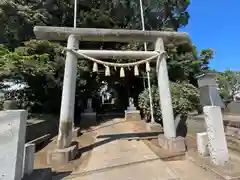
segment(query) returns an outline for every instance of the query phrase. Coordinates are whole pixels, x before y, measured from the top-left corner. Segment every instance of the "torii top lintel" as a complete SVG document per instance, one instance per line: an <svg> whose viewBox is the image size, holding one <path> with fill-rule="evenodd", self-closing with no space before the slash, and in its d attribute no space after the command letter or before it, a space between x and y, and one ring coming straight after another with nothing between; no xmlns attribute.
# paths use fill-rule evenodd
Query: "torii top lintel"
<svg viewBox="0 0 240 180"><path fill-rule="evenodd" d="M172 43L177 44L187 44L191 46L191 41L187 33L180 32L158 31L144 31L140 30L120 29L107 29L85 28L81 28L63 27L41 26L35 26L34 28L34 32L36 36L37 39L56 40L58 41L67 40L68 36L71 34L75 35L80 41L95 41L118 42L130 42L134 41L141 42L152 42L156 41L157 38L162 38L164 41L164 43L174 42Z"/></svg>

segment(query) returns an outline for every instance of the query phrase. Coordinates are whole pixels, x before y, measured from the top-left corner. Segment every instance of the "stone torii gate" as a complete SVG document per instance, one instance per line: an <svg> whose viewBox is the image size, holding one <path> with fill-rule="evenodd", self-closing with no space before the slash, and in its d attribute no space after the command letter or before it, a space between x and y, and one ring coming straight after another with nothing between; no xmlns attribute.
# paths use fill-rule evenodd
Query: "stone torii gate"
<svg viewBox="0 0 240 180"><path fill-rule="evenodd" d="M34 26L34 32L37 39L64 41L67 40L67 48L63 86L61 106L59 132L57 142L57 149L51 153L50 161L65 162L74 158L74 152L77 147L71 144L72 142L72 134L74 113L75 93L77 66L77 58L84 58L88 57L97 58L123 58L127 59L131 58L135 59L148 58L157 60L157 71L158 85L164 129L164 136L159 137L159 142L161 146L172 151L185 151L185 144L183 139L176 137L176 129L174 120L171 95L169 86L169 82L166 59L166 54L164 48L164 43L167 44L173 42L176 44L184 44L191 45L191 41L186 33L178 32L145 31L139 30L107 29L78 28L62 27L38 26ZM155 51L122 51L100 50L79 50L79 41L94 41L117 42L148 42L155 43ZM143 60L142 63L147 62Z"/></svg>

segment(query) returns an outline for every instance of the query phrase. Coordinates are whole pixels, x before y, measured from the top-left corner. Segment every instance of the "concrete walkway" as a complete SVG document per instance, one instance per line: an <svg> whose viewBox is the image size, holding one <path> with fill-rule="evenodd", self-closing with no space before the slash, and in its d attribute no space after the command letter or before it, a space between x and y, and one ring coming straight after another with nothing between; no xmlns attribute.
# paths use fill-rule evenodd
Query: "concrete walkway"
<svg viewBox="0 0 240 180"><path fill-rule="evenodd" d="M147 180L175 180L179 179L177 175L153 152L152 152L144 142L135 140L130 141L125 138L127 138L136 136L132 122L126 122L122 119L114 119L113 121L102 124L101 127L95 130L96 136L95 135L96 140L92 151L91 156L85 168L80 167L75 171L71 175L64 179L81 180Z"/></svg>
<svg viewBox="0 0 240 180"><path fill-rule="evenodd" d="M58 170L53 177L53 180L100 180L203 180L218 180L220 179L213 174L208 172L184 158L176 159L173 161L163 161L158 157L161 157L163 152L157 147L149 146L148 141L138 140L134 137L143 137L156 136L156 133L147 133L146 127L143 121L126 121L123 119L114 119L111 120L84 132L83 135L75 139L76 140L83 145L82 151L83 153L81 157L72 162L72 167L70 168Z"/></svg>

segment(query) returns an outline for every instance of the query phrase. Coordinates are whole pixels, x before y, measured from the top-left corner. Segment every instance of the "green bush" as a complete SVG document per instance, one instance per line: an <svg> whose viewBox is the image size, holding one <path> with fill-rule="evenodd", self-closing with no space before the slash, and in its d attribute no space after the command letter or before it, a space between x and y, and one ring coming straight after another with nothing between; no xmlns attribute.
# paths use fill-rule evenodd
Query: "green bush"
<svg viewBox="0 0 240 180"><path fill-rule="evenodd" d="M3 101L4 103L3 99L0 99L0 110L3 110Z"/></svg>
<svg viewBox="0 0 240 180"><path fill-rule="evenodd" d="M174 118L178 115L187 115L188 113L199 109L200 105L200 97L199 92L197 88L190 84L184 83L170 83L170 88L172 96L172 102L174 114ZM138 100L138 104L144 118L145 119L149 121L151 119L150 112L150 102L148 93L149 93L148 89L146 89L141 93L140 94ZM161 121L161 112L159 94L157 86L152 86L153 107L154 115L154 119L159 122Z"/></svg>

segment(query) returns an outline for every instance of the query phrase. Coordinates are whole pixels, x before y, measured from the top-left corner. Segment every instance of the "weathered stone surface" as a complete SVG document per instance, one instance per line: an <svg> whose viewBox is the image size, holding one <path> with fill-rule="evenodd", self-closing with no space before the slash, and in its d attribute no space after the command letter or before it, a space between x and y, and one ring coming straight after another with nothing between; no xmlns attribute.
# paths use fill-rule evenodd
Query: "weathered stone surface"
<svg viewBox="0 0 240 180"><path fill-rule="evenodd" d="M54 165L65 164L69 163L69 162L75 158L78 152L78 145L77 143L73 143L70 147L62 149L56 149L52 151L49 151L47 156L47 160L48 164L50 164L54 166Z"/></svg>
<svg viewBox="0 0 240 180"><path fill-rule="evenodd" d="M0 179L13 180L20 180L22 177L24 153L25 135L26 129L27 111L23 110L9 110L5 111L0 111L0 153Z"/></svg>
<svg viewBox="0 0 240 180"><path fill-rule="evenodd" d="M157 71L158 88L159 94L160 99L161 109L163 124L164 133L165 137L170 138L175 138L176 136L176 129L174 121L173 111L171 94L169 84L169 80L167 64L165 54L162 58L157 61L156 71ZM164 51L164 44L162 39L160 38L156 40L155 49L157 51Z"/></svg>
<svg viewBox="0 0 240 180"><path fill-rule="evenodd" d="M66 40L70 34L74 34L79 40L84 41L101 41L128 42L132 42L133 40L137 41L148 42L153 42L158 38L163 38L165 43L171 42L172 43L175 38L174 43L179 44L187 44L191 46L191 41L187 33L179 32L174 32L152 31L131 30L121 29L105 29L85 28L81 28L61 27L39 26L35 26L34 28L34 32L35 34L38 39L57 40Z"/></svg>
<svg viewBox="0 0 240 180"><path fill-rule="evenodd" d="M137 110L132 111L134 110L128 111L129 110L125 111L125 119L126 121L130 121L141 120L140 112L141 111Z"/></svg>
<svg viewBox="0 0 240 180"><path fill-rule="evenodd" d="M75 95L76 85L77 65L77 57L68 51L66 55L65 67L64 76L63 87L61 105L60 117L59 128L59 132L57 142L57 147L60 148L67 148L71 144L72 138L72 133L74 114ZM67 44L67 48L72 49L78 49L79 45L79 42L74 35L69 35Z"/></svg>
<svg viewBox="0 0 240 180"><path fill-rule="evenodd" d="M205 106L203 109L205 117L206 127L207 125L207 131L209 143L209 150L212 162L216 165L223 165L229 160L228 149L225 135L224 130L222 114L221 109L219 106Z"/></svg>
<svg viewBox="0 0 240 180"><path fill-rule="evenodd" d="M158 141L160 146L165 149L170 151L171 152L185 152L186 150L185 139L182 137L171 138L167 138L163 135L162 134L158 136Z"/></svg>
<svg viewBox="0 0 240 180"><path fill-rule="evenodd" d="M208 156L209 155L208 142L208 137L207 132L202 132L204 133L197 133L197 148L199 153L204 156Z"/></svg>
<svg viewBox="0 0 240 180"><path fill-rule="evenodd" d="M27 144L29 143L25 144L24 159L23 165L24 163L23 170L23 175L29 175L33 172L34 166L34 158L35 148L35 144Z"/></svg>

